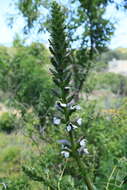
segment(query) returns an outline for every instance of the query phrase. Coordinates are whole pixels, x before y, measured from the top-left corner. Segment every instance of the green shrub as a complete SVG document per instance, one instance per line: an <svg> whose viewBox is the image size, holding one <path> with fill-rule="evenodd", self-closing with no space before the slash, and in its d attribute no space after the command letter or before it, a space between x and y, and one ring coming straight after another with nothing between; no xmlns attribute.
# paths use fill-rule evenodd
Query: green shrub
<svg viewBox="0 0 127 190"><path fill-rule="evenodd" d="M1 183L0 182L1 186L0 186L2 189L0 190L5 190L3 189L10 190L28 190L32 189L30 187L30 183L28 182L28 178L25 177L27 176L22 176L22 175L20 176L16 176L18 177L7 179L9 178L0 179Z"/></svg>
<svg viewBox="0 0 127 190"><path fill-rule="evenodd" d="M124 76L119 74L111 73L105 73L103 72L99 73L93 72L89 77L85 86L84 89L86 92L91 93L93 89L94 90L99 90L103 89L106 90L110 90L112 93L120 95L124 95L124 97L127 93L127 78Z"/></svg>
<svg viewBox="0 0 127 190"><path fill-rule="evenodd" d="M16 146L14 147L15 146L11 147L12 146L8 147L3 151L2 161L7 163L8 162L12 162L18 160L20 155L21 149L21 148Z"/></svg>
<svg viewBox="0 0 127 190"><path fill-rule="evenodd" d="M15 115L10 113L11 112L6 112L2 113L2 115L0 117L0 130L8 133L8 134L12 132L16 127L16 123L17 119Z"/></svg>

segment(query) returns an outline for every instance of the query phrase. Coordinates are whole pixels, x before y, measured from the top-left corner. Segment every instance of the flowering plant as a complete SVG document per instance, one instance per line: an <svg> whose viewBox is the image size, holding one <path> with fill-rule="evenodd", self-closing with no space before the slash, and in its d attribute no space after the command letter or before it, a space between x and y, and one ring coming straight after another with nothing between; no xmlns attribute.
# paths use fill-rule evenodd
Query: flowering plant
<svg viewBox="0 0 127 190"><path fill-rule="evenodd" d="M51 39L49 40L50 44L50 50L52 54L51 62L54 68L51 71L53 75L53 80L57 87L56 93L59 99L60 100L56 102L56 107L60 113L64 125L67 138L66 140L62 141L61 140L62 145L62 149L61 154L63 156L68 160L70 156L76 162L79 169L79 171L84 181L87 186L88 190L93 190L93 186L88 176L86 171L86 167L83 163L80 156L89 154L89 152L87 148L87 140L84 138L81 139L75 135L77 129L78 131L78 125L75 125L71 119L72 114L77 110L80 110L80 106L75 104L73 100L74 97L71 88L71 83L72 81L71 76L72 76L70 64L71 62L69 50L69 43L67 37L66 31L65 18L60 6L55 2L53 2L52 7L51 30L50 28ZM81 124L81 118L78 119L78 124ZM55 123L56 125L56 121L55 119ZM57 24L56 22L57 19Z"/></svg>

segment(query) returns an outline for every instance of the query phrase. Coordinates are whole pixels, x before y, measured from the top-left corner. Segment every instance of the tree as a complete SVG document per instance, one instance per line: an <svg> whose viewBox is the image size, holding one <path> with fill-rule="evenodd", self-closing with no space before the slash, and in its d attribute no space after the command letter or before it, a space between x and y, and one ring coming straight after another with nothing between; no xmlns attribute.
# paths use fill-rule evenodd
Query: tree
<svg viewBox="0 0 127 190"><path fill-rule="evenodd" d="M36 111L40 118L41 122L41 124L44 124L46 120L46 117L41 117L46 113L50 115L47 111L51 108L54 103L55 97L51 95L52 90L53 86L51 79L51 78L48 74L48 69L50 62L49 55L50 55L48 51L43 44L39 43L32 43L32 44L28 46L24 46L23 42L19 39L21 38L15 38L17 39L13 42L14 46L10 48L9 49L9 50L3 47L0 49L1 53L0 68L1 68L0 73L0 85L1 89L8 97L10 101L11 105L15 102L14 106L18 105L22 110L23 109L25 105L27 111L28 107L32 107Z"/></svg>
<svg viewBox="0 0 127 190"><path fill-rule="evenodd" d="M100 53L104 52L111 37L113 33L114 28L111 22L105 18L104 17L105 12L108 1L100 0L101 1L91 0L79 0L80 3L77 9L77 14L76 18L72 18L76 21L74 21L75 25L70 28L75 31L75 30L80 27L82 28L81 39L81 44L79 50L77 50L76 55L77 61L74 62L74 70L76 70L76 72L74 72L75 77L75 88L77 92L77 98L78 100L78 95L81 90L82 90L83 86L93 62L96 58L96 56ZM75 0L76 1L71 1L74 3L78 2ZM78 17L78 22L77 20Z"/></svg>
<svg viewBox="0 0 127 190"><path fill-rule="evenodd" d="M21 13L23 17L24 17L26 22L25 28L26 30L24 31L27 31L27 29L33 29L31 28L38 24L39 24L39 30L45 30L45 24L48 17L47 16L44 12L45 9L49 9L51 8L51 4L52 0L33 0L17 0L16 4L15 2L16 7L19 11L20 15ZM74 9L73 10L73 14L75 13L77 9L80 5L81 3L84 7L85 6L89 4L91 7L91 1L93 5L100 7L99 5L103 6L104 10L106 7L106 6L112 3L113 4L115 4L116 8L119 9L123 8L126 9L127 7L127 1L125 0L121 0L121 2L119 2L116 0L93 0L95 1L90 0L88 4L88 1L80 0L68 0L66 4L66 5L70 5L70 3L75 3ZM60 1L62 5L65 5L65 3L64 1ZM69 10L69 8L68 6L66 10ZM82 11L79 13L82 14ZM59 2L58 0L55 1ZM50 14L49 11L48 14ZM83 14L82 17L83 19ZM73 8L72 6L71 8ZM77 20L78 22L78 19ZM85 23L85 20L84 21Z"/></svg>

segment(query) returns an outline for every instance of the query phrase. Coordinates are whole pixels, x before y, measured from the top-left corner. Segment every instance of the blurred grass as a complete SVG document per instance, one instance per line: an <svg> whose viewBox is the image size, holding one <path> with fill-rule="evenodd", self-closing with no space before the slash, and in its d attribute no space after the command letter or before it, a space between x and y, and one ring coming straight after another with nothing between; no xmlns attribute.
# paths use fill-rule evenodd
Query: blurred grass
<svg viewBox="0 0 127 190"><path fill-rule="evenodd" d="M0 133L0 169L0 178L7 177L12 177L20 175L21 171L22 173L22 169L21 166L26 162L24 161L28 160L29 155L31 154L32 148L27 138L26 138L20 133L16 133L18 134L13 133L10 135L8 135L4 133Z"/></svg>

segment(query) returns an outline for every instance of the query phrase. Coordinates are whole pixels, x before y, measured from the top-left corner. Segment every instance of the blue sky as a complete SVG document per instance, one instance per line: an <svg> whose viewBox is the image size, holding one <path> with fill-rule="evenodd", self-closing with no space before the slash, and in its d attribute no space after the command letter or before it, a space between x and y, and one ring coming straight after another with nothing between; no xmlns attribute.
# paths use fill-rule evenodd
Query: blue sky
<svg viewBox="0 0 127 190"><path fill-rule="evenodd" d="M24 22L22 18L18 18L17 22L16 23L13 28L14 29L10 29L7 24L7 15L10 14L15 14L16 12L13 6L11 6L11 3L15 1L13 0L0 0L1 9L0 14L0 44L9 46L11 45L15 35L15 33L19 33L22 37L22 30L23 24ZM127 49L127 12L126 14L121 12L117 13L113 7L109 7L107 11L107 12L106 16L111 19L114 17L115 17L115 23L116 21L115 27L116 25L116 30L114 35L111 40L109 47L111 48L126 47ZM34 41L37 39L35 38L37 37L33 36L28 40L28 42L33 40ZM46 37L45 35L44 40ZM44 42L46 42L45 40Z"/></svg>
<svg viewBox="0 0 127 190"><path fill-rule="evenodd" d="M21 26L20 24L16 25L15 26L13 29L10 29L7 24L7 16L8 14L12 14L13 13L14 15L14 10L10 4L13 1L11 0L0 0L1 1L0 3L1 7L0 16L0 27L1 25L0 30L0 44L6 45L10 45L11 44L14 37L15 32L21 31L20 30Z"/></svg>

